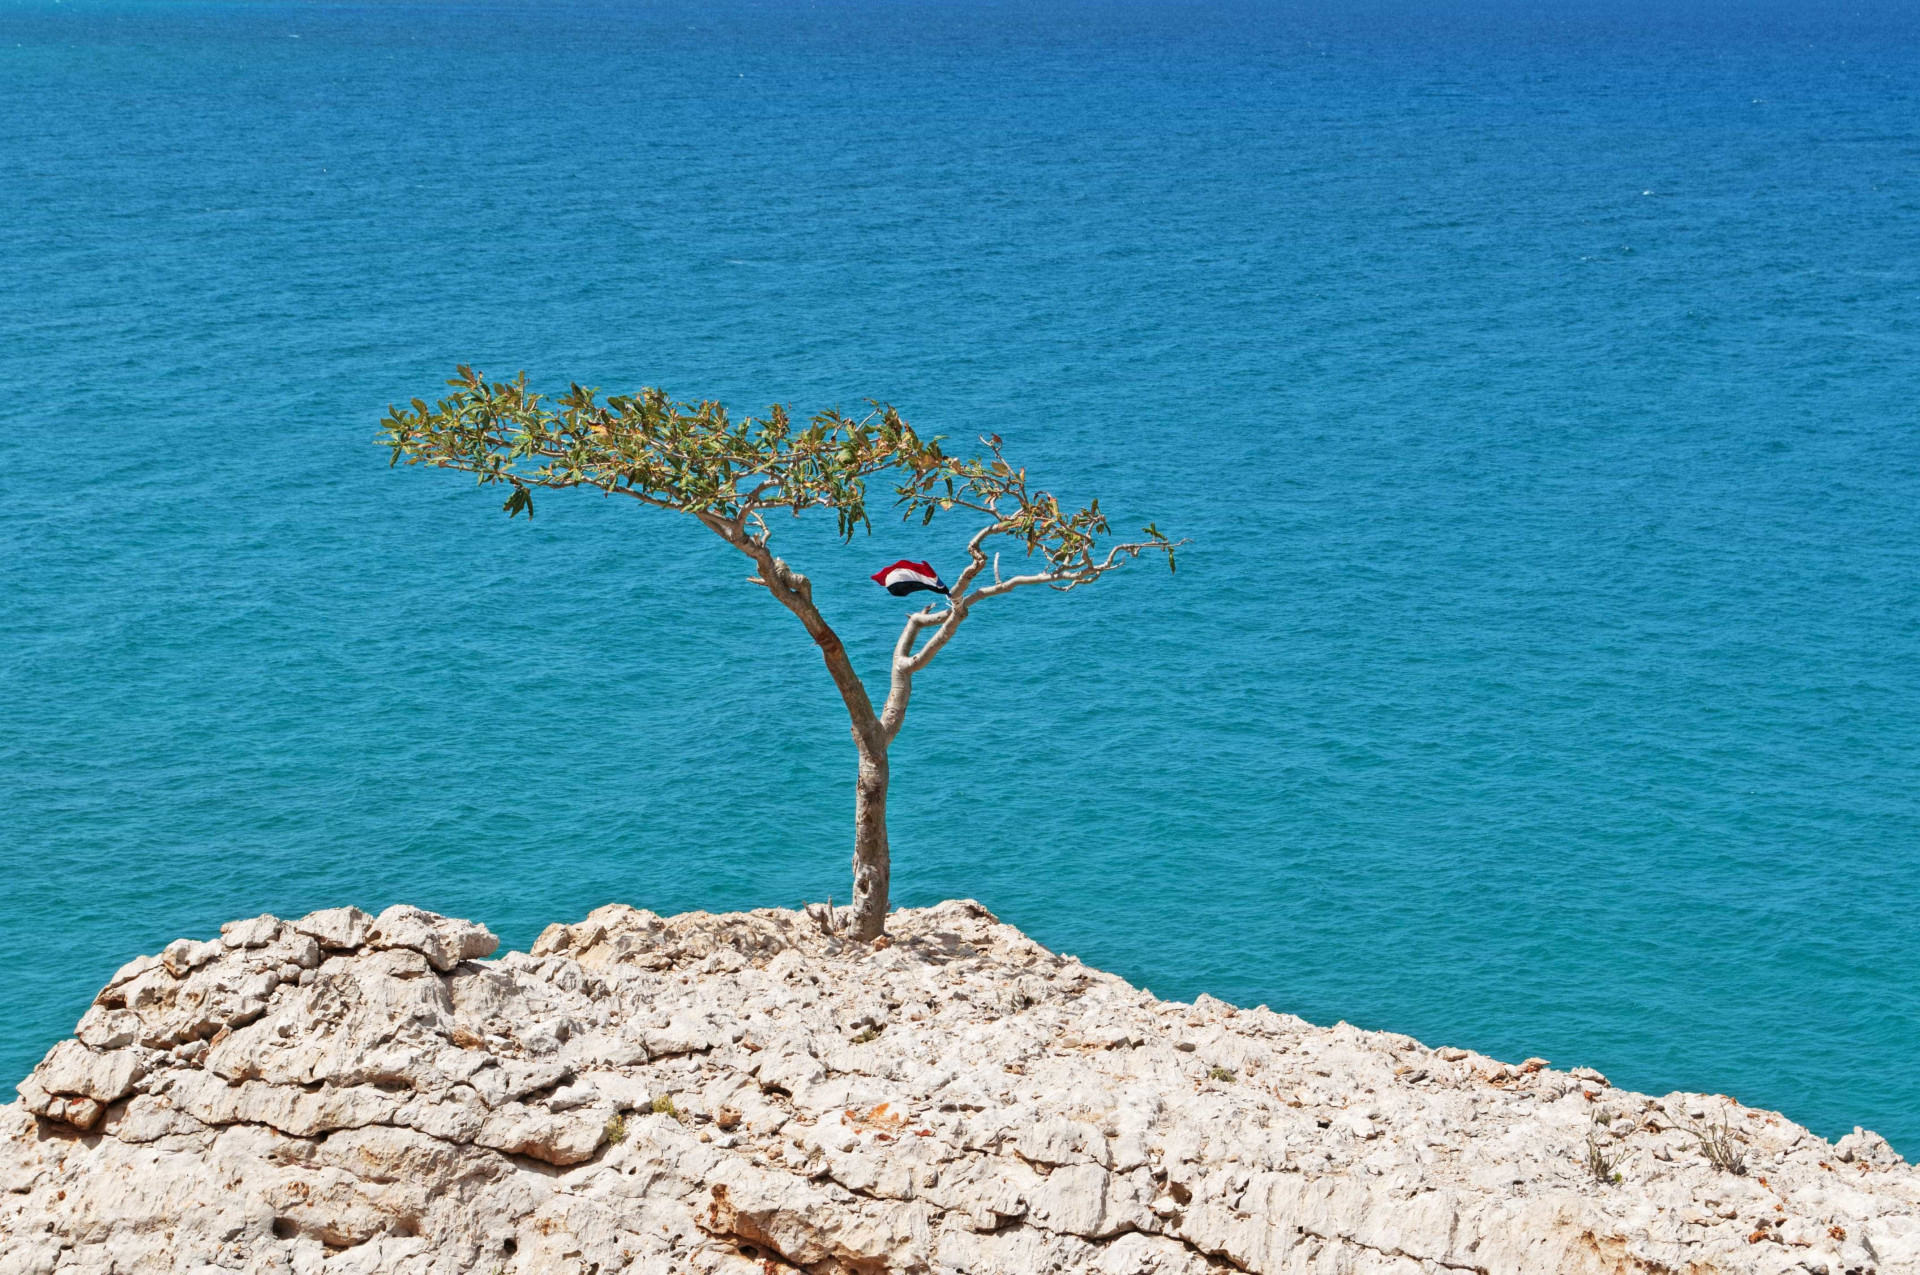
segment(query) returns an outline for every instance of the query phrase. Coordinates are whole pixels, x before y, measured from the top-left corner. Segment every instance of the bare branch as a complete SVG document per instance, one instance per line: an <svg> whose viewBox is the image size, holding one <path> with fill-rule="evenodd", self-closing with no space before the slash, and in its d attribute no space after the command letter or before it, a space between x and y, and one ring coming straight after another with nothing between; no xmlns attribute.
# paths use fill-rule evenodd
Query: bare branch
<svg viewBox="0 0 1920 1275"><path fill-rule="evenodd" d="M970 560L949 590L947 608L942 611L924 611L910 618L897 643L892 664L889 694L882 716L882 729L889 742L902 724L911 694L912 677L924 669L951 638L966 617L970 603L967 592L972 582L989 563L982 547L985 541L996 534L1004 534L1004 525L997 521L980 529L969 540L967 550ZM914 640L922 628L939 626L918 653L913 650Z"/></svg>
<svg viewBox="0 0 1920 1275"><path fill-rule="evenodd" d="M780 487L779 480L772 478L766 478L754 486L742 499L742 509L750 511L771 507L781 502L761 502L760 497L767 490Z"/></svg>
<svg viewBox="0 0 1920 1275"><path fill-rule="evenodd" d="M1151 550L1167 550L1188 544L1187 540L1170 542L1154 541L1128 543L1112 546L1104 559L1098 562L1088 561L1063 569L1028 574L1002 580L996 575L995 583L975 591L965 600L968 607L978 601L1003 595L1021 587L1044 584L1062 592L1067 592L1096 580L1105 574Z"/></svg>
<svg viewBox="0 0 1920 1275"><path fill-rule="evenodd" d="M754 561L758 571L748 582L760 584L797 616L820 649L829 672L849 712L852 732L862 752L884 752L887 740L863 683L859 680L843 644L811 599L811 582L770 552L764 539L746 533L743 516L729 519L705 512L696 516L716 534Z"/></svg>
<svg viewBox="0 0 1920 1275"><path fill-rule="evenodd" d="M937 611L929 607L908 616L896 643L891 664L889 692L880 716L880 730L884 742L890 745L902 725L911 694L912 675L917 669L914 663L913 647L921 632L927 628L941 623L952 613L950 600L949 610Z"/></svg>
<svg viewBox="0 0 1920 1275"><path fill-rule="evenodd" d="M889 745L901 727L911 698L913 677L926 668L956 633L976 603L1023 587L1044 584L1064 593L1091 582L1149 550L1170 551L1180 543L1162 539L1113 545L1103 560L1096 562L1087 554L1082 562L1065 567L1008 578L1000 576L998 552L989 560L983 546L992 537L1011 533L1007 523L997 520L976 532L966 545L970 560L950 589L946 609L927 608L908 616L896 643L891 664L889 692L880 716L881 738ZM970 591L971 584L991 565L994 583ZM916 652L915 643L926 628L936 629Z"/></svg>

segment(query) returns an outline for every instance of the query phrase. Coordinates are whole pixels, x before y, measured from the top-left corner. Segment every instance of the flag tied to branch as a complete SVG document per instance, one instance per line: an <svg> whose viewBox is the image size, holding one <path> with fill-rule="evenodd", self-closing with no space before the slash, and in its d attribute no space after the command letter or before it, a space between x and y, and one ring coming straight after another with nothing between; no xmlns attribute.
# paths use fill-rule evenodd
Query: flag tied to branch
<svg viewBox="0 0 1920 1275"><path fill-rule="evenodd" d="M894 596L903 596L920 591L931 591L946 595L948 590L930 563L901 560L875 573L871 578Z"/></svg>

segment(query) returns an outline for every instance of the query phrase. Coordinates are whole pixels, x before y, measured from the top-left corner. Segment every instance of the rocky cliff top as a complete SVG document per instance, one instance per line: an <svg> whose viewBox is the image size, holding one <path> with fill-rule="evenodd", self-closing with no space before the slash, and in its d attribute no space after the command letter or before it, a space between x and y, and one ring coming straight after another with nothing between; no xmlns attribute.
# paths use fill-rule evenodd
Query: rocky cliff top
<svg viewBox="0 0 1920 1275"><path fill-rule="evenodd" d="M1595 1072L1521 1063L1219 1002L1169 1003L1035 943L970 901L896 913L878 945L850 944L799 912L660 916L611 906L498 960L485 927L402 907L233 922L212 942L180 941L124 967L0 1112L0 1272L93 1271L728 1273L1037 1272L1198 1275L1202 1272L1920 1272L1920 1177L1869 1132L1829 1143L1779 1115L1708 1095L1623 1093Z"/></svg>

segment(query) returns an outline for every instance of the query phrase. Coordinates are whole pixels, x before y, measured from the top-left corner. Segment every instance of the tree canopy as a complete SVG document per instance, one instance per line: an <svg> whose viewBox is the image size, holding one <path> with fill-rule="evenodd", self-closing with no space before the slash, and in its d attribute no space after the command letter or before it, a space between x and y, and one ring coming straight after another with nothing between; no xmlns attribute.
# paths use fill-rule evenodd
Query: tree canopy
<svg viewBox="0 0 1920 1275"><path fill-rule="evenodd" d="M493 381L462 364L446 398L389 409L379 441L392 448L392 460L474 472L480 484L510 487L503 509L510 515L533 514L532 489L591 488L659 507L733 523L770 511L832 510L843 539L870 525L868 479L887 475L903 517L931 523L938 514L959 509L989 518L991 534L1023 544L1056 589L1087 582L1115 562L1113 552L1161 551L1173 568L1176 545L1149 523L1138 543L1099 556L1099 539L1111 530L1097 499L1069 512L1049 491L1030 489L1026 470L1007 463L998 434L982 437L983 455L963 457L947 453L939 436L923 439L890 405L875 403L857 419L832 408L817 413L797 429L788 410L776 404L763 416L734 419L718 401L678 402L658 388L600 399L598 391L575 384L553 399L529 389L524 371L513 381Z"/></svg>

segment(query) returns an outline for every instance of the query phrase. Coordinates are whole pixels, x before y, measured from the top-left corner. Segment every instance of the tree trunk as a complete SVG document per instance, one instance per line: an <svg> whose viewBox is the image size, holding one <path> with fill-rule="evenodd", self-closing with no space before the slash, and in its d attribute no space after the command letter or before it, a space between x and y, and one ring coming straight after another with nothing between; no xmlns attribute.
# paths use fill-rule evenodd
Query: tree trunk
<svg viewBox="0 0 1920 1275"><path fill-rule="evenodd" d="M856 832L853 862L854 894L849 921L850 937L869 942L882 934L889 905L890 865L886 818L886 797L890 778L886 750L862 747L856 789Z"/></svg>
<svg viewBox="0 0 1920 1275"><path fill-rule="evenodd" d="M889 778L887 748L892 738L873 711L869 697L836 633L826 622L812 601L810 581L767 550L765 539L749 535L742 517L730 520L711 514L700 514L703 523L754 561L760 573L755 579L800 619L819 649L849 712L851 730L859 755L855 813L856 831L853 864L854 888L846 932L857 940L870 941L882 935L889 905L890 867L886 819L886 798ZM898 713L905 712L905 692L900 693Z"/></svg>

